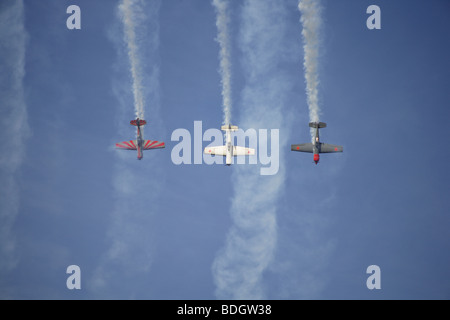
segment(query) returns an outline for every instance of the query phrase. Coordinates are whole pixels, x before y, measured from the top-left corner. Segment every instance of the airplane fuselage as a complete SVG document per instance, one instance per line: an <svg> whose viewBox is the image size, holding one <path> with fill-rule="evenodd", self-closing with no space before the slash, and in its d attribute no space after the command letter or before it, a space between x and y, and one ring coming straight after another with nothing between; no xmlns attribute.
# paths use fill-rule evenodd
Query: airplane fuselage
<svg viewBox="0 0 450 320"><path fill-rule="evenodd" d="M142 133L140 127L139 119L138 118L137 125L137 147L138 157L137 155L138 160L142 160L143 156L143 151L142 153L143 147L143 142Z"/></svg>
<svg viewBox="0 0 450 320"><path fill-rule="evenodd" d="M231 131L227 131L229 132L226 132L226 165L229 166L232 164L233 152L233 146L231 140Z"/></svg>
<svg viewBox="0 0 450 320"><path fill-rule="evenodd" d="M319 156L320 150L320 145L319 132L319 128L315 128L315 136L313 146L313 159L316 165L317 165L320 159L320 154Z"/></svg>

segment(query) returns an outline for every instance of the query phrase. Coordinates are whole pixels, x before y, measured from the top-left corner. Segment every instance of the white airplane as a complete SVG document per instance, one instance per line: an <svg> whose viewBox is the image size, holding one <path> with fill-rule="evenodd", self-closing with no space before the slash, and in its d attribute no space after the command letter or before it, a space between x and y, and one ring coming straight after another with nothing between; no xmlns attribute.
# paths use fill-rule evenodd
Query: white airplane
<svg viewBox="0 0 450 320"><path fill-rule="evenodd" d="M205 154L214 155L220 155L226 157L226 165L229 166L232 164L232 156L246 156L255 155L255 149L242 147L238 146L233 146L232 141L231 132L239 130L237 126L227 125L221 126L221 130L225 131L226 135L226 145L220 146L207 147L203 150Z"/></svg>

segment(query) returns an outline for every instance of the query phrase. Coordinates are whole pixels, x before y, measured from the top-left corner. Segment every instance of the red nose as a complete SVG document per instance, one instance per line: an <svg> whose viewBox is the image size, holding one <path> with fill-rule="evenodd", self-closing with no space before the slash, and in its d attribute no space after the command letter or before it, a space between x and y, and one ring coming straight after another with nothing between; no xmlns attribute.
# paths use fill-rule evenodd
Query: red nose
<svg viewBox="0 0 450 320"><path fill-rule="evenodd" d="M319 154L314 154L314 162L317 164L319 161L319 157L320 159Z"/></svg>

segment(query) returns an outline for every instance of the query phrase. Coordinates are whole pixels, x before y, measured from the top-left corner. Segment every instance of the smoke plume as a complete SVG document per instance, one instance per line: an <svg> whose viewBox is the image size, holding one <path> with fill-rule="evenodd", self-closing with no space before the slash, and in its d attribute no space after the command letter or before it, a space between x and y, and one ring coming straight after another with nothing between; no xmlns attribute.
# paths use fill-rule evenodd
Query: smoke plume
<svg viewBox="0 0 450 320"><path fill-rule="evenodd" d="M228 233L224 247L218 254L212 266L216 290L216 296L220 299L266 299L268 294L265 290L264 274L272 262L277 244L277 203L282 192L286 175L281 162L279 173L272 176L260 176L260 166L244 165L234 165L232 179L234 188L230 212L232 220L232 225ZM283 66L286 62L288 43L286 39L288 9L284 2L268 0L245 0L243 4L240 19L239 48L242 53L242 70L246 82L242 91L240 128L268 129L286 128L290 126L290 120L285 111L287 93L292 89L292 82ZM283 159L283 154L287 141L283 137L276 146L280 151L280 159ZM268 145L269 141L259 136L259 143Z"/></svg>
<svg viewBox="0 0 450 320"><path fill-rule="evenodd" d="M119 7L122 15L122 19L124 27L124 33L125 41L127 45L129 61L130 61L130 68L133 84L132 83L133 89L135 112L136 116L144 120L144 100L142 80L142 76L141 72L142 68L138 54L139 50L138 44L138 40L136 32L136 25L139 24L143 17L141 1L137 0L123 0Z"/></svg>
<svg viewBox="0 0 450 320"><path fill-rule="evenodd" d="M322 23L321 18L321 12L320 5L318 0L300 0L298 6L301 13L301 21L303 28L302 32L304 53L304 66L306 86L307 99L309 111L310 122L319 122L319 118L320 110L318 100L318 87L319 83L318 68L319 44L320 46L319 36ZM313 139L313 129L311 129L311 135Z"/></svg>
<svg viewBox="0 0 450 320"><path fill-rule="evenodd" d="M123 152L119 150L115 155L113 182L114 201L106 236L108 247L103 255L99 257L99 263L93 272L89 285L96 296L111 299L128 299L150 294L146 285L153 262L154 242L152 227L154 223L154 215L159 207L154 203L163 188L161 170L154 170L154 166L146 166L144 162L135 160L136 153ZM151 124L154 129L162 126L158 117L160 84L159 79L159 17L161 1L121 0L118 8L119 18L117 28L124 31L125 38L117 37L118 31L110 33L110 39L114 44L117 51L116 74L112 80L112 89L117 101L117 118L121 118L117 128L123 140L130 139L136 129L129 125L129 115L132 110L130 100L134 99L136 116L144 119L144 110L151 111L153 117ZM155 152L146 152L143 161L148 161L155 166L160 165ZM131 97L129 81L125 80L128 73L128 56L131 67L133 97ZM145 105L145 100L152 101L151 109ZM151 175L153 179L141 179ZM141 201L142 196L146 199Z"/></svg>
<svg viewBox="0 0 450 320"><path fill-rule="evenodd" d="M230 124L231 118L231 109L232 105L231 96L231 73L230 50L230 44L228 31L229 17L228 8L229 2L226 0L212 0L216 11L216 24L218 31L217 40L220 46L220 52L219 56L220 62L220 69L222 88L223 107L224 117L224 124Z"/></svg>
<svg viewBox="0 0 450 320"><path fill-rule="evenodd" d="M1 97L0 112L0 194L0 272L12 270L17 261L15 240L12 233L12 228L19 210L20 200L20 193L17 178L17 173L23 161L25 150L25 140L29 134L29 129L27 119L27 109L25 101L23 81L25 74L25 58L27 35L24 25L24 5L22 0L5 2L0 7L0 42L1 46L0 55L0 93Z"/></svg>

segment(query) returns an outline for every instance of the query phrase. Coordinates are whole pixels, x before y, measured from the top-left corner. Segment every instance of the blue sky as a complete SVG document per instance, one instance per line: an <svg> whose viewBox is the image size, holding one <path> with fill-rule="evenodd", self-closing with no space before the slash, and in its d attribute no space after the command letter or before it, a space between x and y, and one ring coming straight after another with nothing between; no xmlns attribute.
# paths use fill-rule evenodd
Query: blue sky
<svg viewBox="0 0 450 320"><path fill-rule="evenodd" d="M303 64L302 31L298 1L243 0L230 2L231 122L245 129L279 129L280 161L278 174L261 177L258 165L240 165L174 164L170 155L178 141L170 141L173 131L182 128L194 135L194 121L202 121L203 130L221 127L223 117L216 16L212 1L196 0L144 1L135 22L145 105L145 138L166 142L166 149L145 152L143 161L137 161L135 152L114 150L114 143L135 138L135 129L128 124L135 116L130 67L118 1L7 0L0 3L1 133L0 178L0 298L5 299L450 299L449 200L448 140L450 55L448 1L321 0L323 25L320 33L319 86L320 119L329 125L320 132L322 141L345 146L343 154L324 154L316 167L310 154L290 152L290 144L310 142ZM73 3L81 8L81 30L68 30L66 8ZM374 4L381 8L381 30L368 30L366 7ZM68 290L66 268L77 264L81 270L81 290ZM366 268L377 264L381 271L381 290L368 290Z"/></svg>

